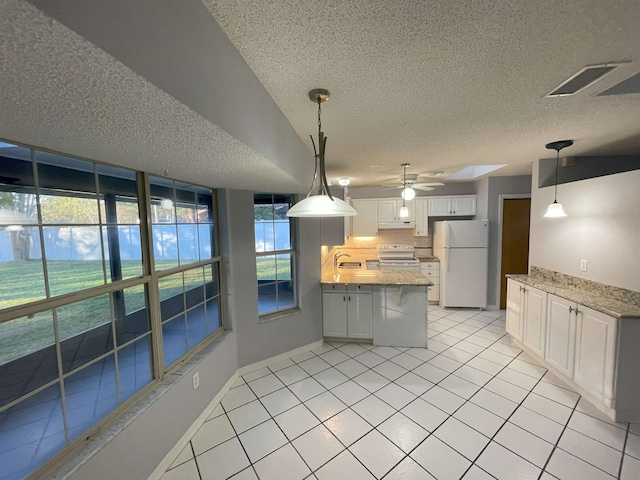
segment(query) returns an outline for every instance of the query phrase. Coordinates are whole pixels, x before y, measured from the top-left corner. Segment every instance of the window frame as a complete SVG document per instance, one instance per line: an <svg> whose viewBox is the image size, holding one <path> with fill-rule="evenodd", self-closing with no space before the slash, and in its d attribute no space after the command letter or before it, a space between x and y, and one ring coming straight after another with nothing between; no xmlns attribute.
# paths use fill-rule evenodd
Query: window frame
<svg viewBox="0 0 640 480"><path fill-rule="evenodd" d="M278 308L260 314L260 284L258 283L257 293L258 307L258 323L270 321L294 314L300 313L299 279L299 272L298 223L295 217L287 217L289 228L289 234L290 248L287 249L277 250L275 245L273 250L267 251L258 251L256 247L256 281L260 282L257 270L257 262L259 258L270 257L275 257L276 269L279 255L290 255L291 261L291 265L290 269L291 277L289 280L280 281L276 278L274 281L264 285L275 285L276 307L278 303L278 285L283 283L292 282L293 304L284 308ZM296 201L296 197L292 194L254 193L254 213L256 205L269 205L273 206L287 202L290 209ZM257 223L254 215L254 242L255 244L256 227ZM264 198L268 196L271 197L271 203L265 203ZM263 199L259 203L255 203L257 199ZM275 232L274 234L274 243L275 243ZM275 201L279 198L280 201ZM276 220L275 217L272 222Z"/></svg>
<svg viewBox="0 0 640 480"><path fill-rule="evenodd" d="M90 163L93 167L92 175L96 180L97 224L102 260L104 283L54 295L49 294L47 263L47 252L44 246L42 233L38 239L43 270L42 276L46 291L45 297L0 309L0 324L50 311L57 329L57 309L74 305L93 298L108 295L111 311L109 321L97 327L109 325L112 345L86 362L65 371L61 366L61 345L65 341L56 333L53 345L58 365L55 378L20 395L0 407L0 412L7 412L51 388L60 386L61 401L64 409L65 384L66 379L103 361L114 361L118 399L114 407L76 434L65 421L63 446L53 451L52 456L40 464L36 463L29 475L46 472L59 461L74 452L105 425L129 410L135 403L157 389L166 376L175 372L205 348L213 348L226 332L226 290L223 260L220 251L220 236L218 190L193 183L194 191L211 195L211 207L208 220L202 223L194 221L198 232L201 225L210 225L211 257L202 259L201 245L196 241L198 260L161 271L155 269L151 212L152 198L149 183L150 174L130 168L118 166L14 142L5 142L28 150L31 158L22 160L28 162L34 177L33 193L37 201L41 194L50 195L59 187L60 196L82 196L64 184L69 178L61 180L61 186L48 189L39 184L37 155L41 153L57 155ZM197 308L216 298L218 327L204 336L165 368L158 280L165 276L193 269L211 267L210 275L203 271L204 300L196 306L189 306L186 310ZM107 229L120 226L120 222L105 219L106 205L99 181L101 175L109 175L100 171L101 166L126 171L136 181L135 202L138 208L141 264L140 275L112 279L109 265L110 259L120 264L122 258L104 257L108 249L105 239ZM142 287L148 325L147 330L132 337L127 336L117 339L120 319L115 313L117 292L124 294L132 287ZM118 380L118 357L120 352L144 340L147 344L150 368L149 380L144 379L140 387L131 390ZM40 202L36 201L37 217L29 226L40 232L50 224L43 221ZM218 287L209 299L207 291L208 279ZM18 360L38 351L38 349L6 362ZM139 310L127 313L124 309L124 320ZM194 204L197 210L199 196L196 192ZM68 339L74 339L83 332L75 332ZM69 223L63 225L70 227L83 224ZM174 183L187 184L177 178Z"/></svg>

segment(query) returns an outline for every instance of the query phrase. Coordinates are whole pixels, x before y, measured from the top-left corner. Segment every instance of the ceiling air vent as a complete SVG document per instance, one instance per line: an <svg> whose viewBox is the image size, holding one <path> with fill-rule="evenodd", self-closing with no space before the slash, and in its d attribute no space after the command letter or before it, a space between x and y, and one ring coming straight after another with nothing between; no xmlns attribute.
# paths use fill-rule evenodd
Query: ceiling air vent
<svg viewBox="0 0 640 480"><path fill-rule="evenodd" d="M620 63L607 63L609 64L595 65L585 67L572 76L544 97L555 97L572 95L577 93L609 73L622 64Z"/></svg>

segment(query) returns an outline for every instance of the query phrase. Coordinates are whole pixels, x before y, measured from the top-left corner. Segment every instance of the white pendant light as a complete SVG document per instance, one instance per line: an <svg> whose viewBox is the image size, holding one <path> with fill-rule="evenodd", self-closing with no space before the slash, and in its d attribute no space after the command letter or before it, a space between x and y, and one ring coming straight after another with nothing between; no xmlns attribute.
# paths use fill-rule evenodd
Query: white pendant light
<svg viewBox="0 0 640 480"><path fill-rule="evenodd" d="M562 140L560 141L552 142L544 146L548 149L552 149L557 151L555 178L555 182L554 201L549 206L543 217L550 218L566 217L566 215L561 204L557 202L558 169L559 167L559 151L574 144L572 140Z"/></svg>
<svg viewBox="0 0 640 480"><path fill-rule="evenodd" d="M405 218L409 216L408 208L406 205L406 200L412 199L416 192L411 189L413 193L413 197L412 195L409 199L406 192L407 191L406 172L407 167L411 164L406 163L401 165L404 169L403 176L403 189L401 195L403 200L403 204L399 211L399 215L401 218Z"/></svg>
<svg viewBox="0 0 640 480"><path fill-rule="evenodd" d="M313 180L307 197L296 204L287 212L287 217L334 217L353 216L357 214L356 210L347 203L340 199L333 197L329 190L325 172L325 150L327 137L325 137L321 129L321 103L328 100L329 96L329 91L322 89L315 89L309 92L309 96L310 100L318 104L318 149L312 135L311 138L314 149L315 159L315 168ZM311 195L318 176L320 177L318 191L318 195Z"/></svg>

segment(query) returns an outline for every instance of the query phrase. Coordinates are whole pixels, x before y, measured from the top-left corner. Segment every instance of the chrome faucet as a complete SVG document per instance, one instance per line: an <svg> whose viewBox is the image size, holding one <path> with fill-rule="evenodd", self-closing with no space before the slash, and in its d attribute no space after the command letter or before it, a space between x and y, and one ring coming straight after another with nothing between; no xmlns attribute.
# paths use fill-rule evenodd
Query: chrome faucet
<svg viewBox="0 0 640 480"><path fill-rule="evenodd" d="M338 259L344 256L348 257L352 257L351 256L350 254L340 253L339 252L334 255L334 267L337 267L338 263Z"/></svg>

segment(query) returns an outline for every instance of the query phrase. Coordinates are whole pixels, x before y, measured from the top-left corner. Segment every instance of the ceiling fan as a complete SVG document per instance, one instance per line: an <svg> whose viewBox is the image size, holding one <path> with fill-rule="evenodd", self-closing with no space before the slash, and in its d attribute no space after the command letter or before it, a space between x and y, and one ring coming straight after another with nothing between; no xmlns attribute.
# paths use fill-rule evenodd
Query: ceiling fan
<svg viewBox="0 0 640 480"><path fill-rule="evenodd" d="M410 164L401 164L404 170L404 174L400 178L401 185L381 189L381 191L390 190L398 188L402 188L403 189L401 193L402 198L406 200L412 200L415 196L415 190L427 191L431 191L437 186L442 186L446 184L439 182L418 183L418 174L407 174L406 169Z"/></svg>

